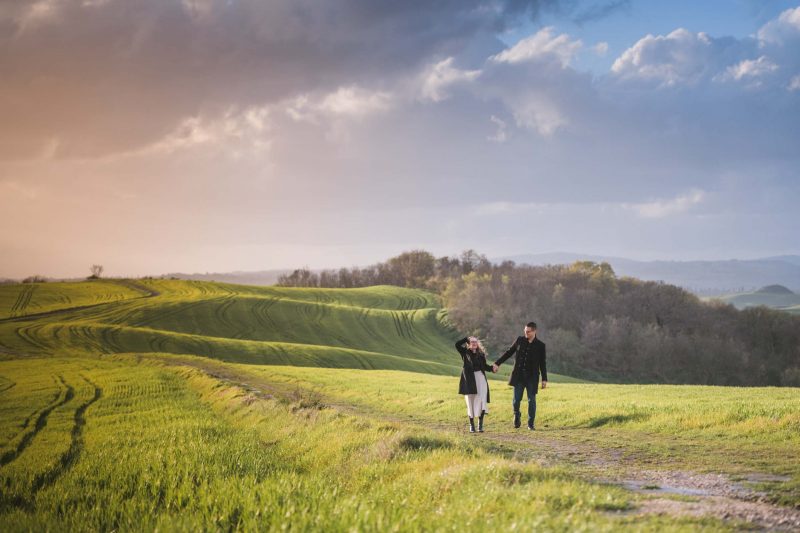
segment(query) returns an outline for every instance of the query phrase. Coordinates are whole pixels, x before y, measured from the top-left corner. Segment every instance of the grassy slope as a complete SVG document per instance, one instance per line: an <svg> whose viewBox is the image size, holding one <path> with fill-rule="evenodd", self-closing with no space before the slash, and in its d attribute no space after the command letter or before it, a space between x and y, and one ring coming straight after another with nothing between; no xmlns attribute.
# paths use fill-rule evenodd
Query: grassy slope
<svg viewBox="0 0 800 533"><path fill-rule="evenodd" d="M112 287L131 292L130 282L52 283L40 285L52 294L65 293L64 301L109 303L72 311L67 309L52 315L29 320L0 321L0 349L10 353L31 354L98 354L140 352L162 352L200 355L233 362L350 368L414 370L428 373L453 374L460 361L451 344L456 335L442 323L443 311L434 294L424 291L385 286L362 289L316 289L243 286L218 283L169 280L142 280L135 282L142 288L123 300L111 302ZM21 285L8 288L9 295L20 291ZM141 298L148 291L157 295L149 298Z"/></svg>
<svg viewBox="0 0 800 533"><path fill-rule="evenodd" d="M567 469L528 462L456 432L435 432L415 423L347 414L321 407L312 390L296 390L292 396L259 396L188 366L164 365L149 358L116 357L103 359L49 358L0 361L0 374L13 386L0 393L0 427L5 428L0 443L0 521L6 531L189 530L263 530L386 531L398 526L407 531L448 530L672 531L725 528L715 520L615 513L630 508L642 497L611 485L588 482ZM299 369L309 375L323 374L337 382L357 374L376 376L375 386L417 379L438 389L438 378L419 374L378 373ZM203 359L220 369L234 366ZM273 367L277 374L288 376L284 367Z"/></svg>

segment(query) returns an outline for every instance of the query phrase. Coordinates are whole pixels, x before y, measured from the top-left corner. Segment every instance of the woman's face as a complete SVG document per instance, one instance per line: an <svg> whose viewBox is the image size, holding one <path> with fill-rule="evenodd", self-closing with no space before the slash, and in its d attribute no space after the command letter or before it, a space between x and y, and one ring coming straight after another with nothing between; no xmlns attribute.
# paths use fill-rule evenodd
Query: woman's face
<svg viewBox="0 0 800 533"><path fill-rule="evenodd" d="M474 351L478 349L478 343L477 339L473 339L475 338L469 340L469 348Z"/></svg>

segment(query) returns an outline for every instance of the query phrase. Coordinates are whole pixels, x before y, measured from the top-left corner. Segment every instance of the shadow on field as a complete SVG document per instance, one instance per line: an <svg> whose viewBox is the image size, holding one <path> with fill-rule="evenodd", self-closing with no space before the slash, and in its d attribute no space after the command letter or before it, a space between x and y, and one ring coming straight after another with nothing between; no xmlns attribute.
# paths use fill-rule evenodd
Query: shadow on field
<svg viewBox="0 0 800 533"><path fill-rule="evenodd" d="M639 413L632 414L621 414L598 417L590 420L586 426L588 428L596 428L611 424L622 424L620 423L639 421L645 419L647 415Z"/></svg>

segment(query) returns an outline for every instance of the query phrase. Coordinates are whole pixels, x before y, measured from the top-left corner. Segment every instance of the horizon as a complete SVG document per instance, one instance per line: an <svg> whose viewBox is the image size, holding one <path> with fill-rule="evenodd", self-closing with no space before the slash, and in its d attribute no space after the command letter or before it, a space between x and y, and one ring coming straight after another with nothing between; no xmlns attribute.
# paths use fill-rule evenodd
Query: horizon
<svg viewBox="0 0 800 533"><path fill-rule="evenodd" d="M389 7L368 2L145 0L132 7L123 1L43 0L35 3L13 2L0 9L0 68L7 73L0 94L0 224L0 278L85 278L92 263L105 265L107 275L125 277L367 266L415 248L450 257L470 248L490 258L528 254L570 253L645 261L741 261L800 254L796 237L800 230L800 1L716 0L699 4L685 0L665 4L646 0L489 2L485 0Z"/></svg>
<svg viewBox="0 0 800 533"><path fill-rule="evenodd" d="M209 275L237 275L256 274L264 272L289 272L299 269L308 269L316 272L326 270L337 270L343 268L366 268L385 261L401 253L409 252L415 250L404 250L395 255L373 262L360 264L324 266L298 265L284 267L247 270L205 270L201 271L181 270L132 274L128 273L116 273L105 269L99 278L106 279L160 278L174 275L202 276ZM607 261L619 260L640 263L658 263L663 262L686 263L710 262L782 261L786 258L800 258L798 254L781 254L770 256L763 256L748 258L690 259L683 260L665 259L635 259L630 257L610 256L599 254L583 254L565 251L539 252L523 254L495 256L488 256L479 250L472 250L487 257L492 264L498 264L511 257L519 266L526 263L515 261L512 257L525 256L535 257L564 255L579 257L568 260ZM7 280L18 281L30 276L41 276L51 281L75 281L87 279L86 275L77 274L72 276L56 275L33 273L25 276L15 277L0 276L0 280ZM432 254L436 257L458 257L461 252L451 254ZM90 271L91 267L87 266L86 271ZM552 263L556 264L568 264L566 263ZM430 250L422 250L430 253Z"/></svg>

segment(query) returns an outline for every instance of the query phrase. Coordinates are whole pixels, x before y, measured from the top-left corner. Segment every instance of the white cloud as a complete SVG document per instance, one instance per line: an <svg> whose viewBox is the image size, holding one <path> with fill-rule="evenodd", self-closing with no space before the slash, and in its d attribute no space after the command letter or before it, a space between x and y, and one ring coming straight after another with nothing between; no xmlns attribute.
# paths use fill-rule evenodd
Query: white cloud
<svg viewBox="0 0 800 533"><path fill-rule="evenodd" d="M800 90L800 75L796 75L791 79L787 88L790 91L795 91Z"/></svg>
<svg viewBox="0 0 800 533"><path fill-rule="evenodd" d="M189 117L183 120L177 128L160 140L131 154L170 154L180 151L200 147L211 146L225 150L236 157L241 156L245 151L258 152L269 149L270 141L266 136L270 128L268 107L252 107L242 110L230 109L218 118L210 118L202 116Z"/></svg>
<svg viewBox="0 0 800 533"><path fill-rule="evenodd" d="M493 142L502 143L506 141L508 137L507 130L507 126L506 122L499 118L494 115L491 115L490 120L492 123L496 125L496 129L495 133L487 137L487 141L488 140Z"/></svg>
<svg viewBox="0 0 800 533"><path fill-rule="evenodd" d="M685 29L679 28L665 36L654 36L649 34L627 49L613 64L611 70L617 76L624 79L637 79L657 81L666 86L670 86L680 83L694 83L705 75L711 64L712 42L706 33L693 33Z"/></svg>
<svg viewBox="0 0 800 533"><path fill-rule="evenodd" d="M603 58L608 52L609 48L609 44L606 42L599 42L593 46L592 49L595 54Z"/></svg>
<svg viewBox="0 0 800 533"><path fill-rule="evenodd" d="M348 117L359 118L371 114L388 110L391 106L392 98L390 93L379 91L370 91L354 85L339 88L335 91L316 98L308 94L299 95L289 101L286 105L285 110L290 117L297 121L305 121L316 123L321 114L331 117Z"/></svg>
<svg viewBox="0 0 800 533"><path fill-rule="evenodd" d="M474 80L481 74L481 70L464 70L453 67L454 57L449 57L433 65L424 73L420 91L422 99L437 102L445 100L449 97L447 90L450 86L460 83L469 82Z"/></svg>
<svg viewBox="0 0 800 533"><path fill-rule="evenodd" d="M754 60L744 60L737 64L727 68L723 77L727 79L741 80L744 78L756 78L777 70L779 67L765 56L761 56Z"/></svg>
<svg viewBox="0 0 800 533"><path fill-rule="evenodd" d="M325 96L319 106L321 111L335 115L362 116L388 109L390 105L391 97L389 93L377 91L373 92L354 86L342 87L336 91Z"/></svg>
<svg viewBox="0 0 800 533"><path fill-rule="evenodd" d="M702 202L705 197L705 192L695 189L684 195L681 195L672 199L641 203L623 204L624 208L635 211L641 218L664 218L673 215L685 212Z"/></svg>
<svg viewBox="0 0 800 533"><path fill-rule="evenodd" d="M758 38L764 43L782 44L787 38L800 36L800 6L785 10L778 18L767 23L758 30Z"/></svg>
<svg viewBox="0 0 800 533"><path fill-rule="evenodd" d="M567 119L552 100L546 96L541 94L527 94L524 100L519 102L514 105L512 110L517 126L537 131L541 135L546 137L551 136L559 129L569 124Z"/></svg>
<svg viewBox="0 0 800 533"><path fill-rule="evenodd" d="M571 40L568 34L562 34L554 36L552 27L546 27L534 34L521 40L512 47L490 57L490 60L499 63L508 63L512 64L540 59L554 58L558 60L562 67L566 67L582 46L582 42L578 40Z"/></svg>

